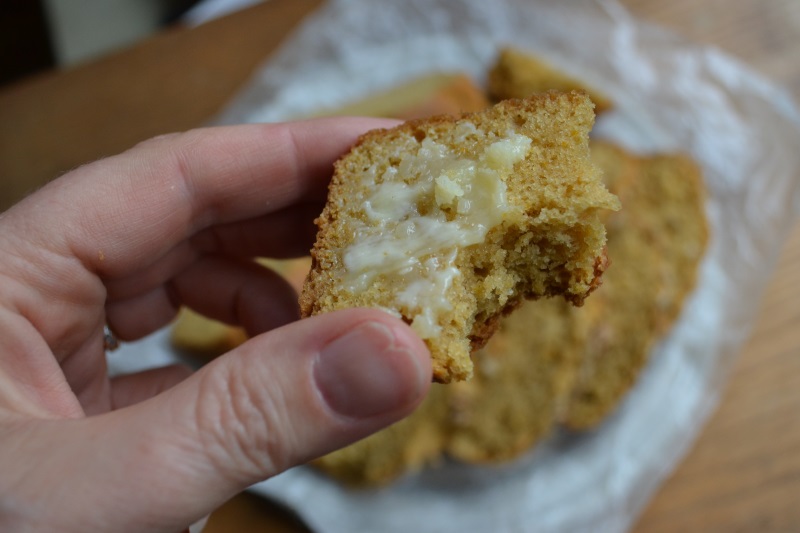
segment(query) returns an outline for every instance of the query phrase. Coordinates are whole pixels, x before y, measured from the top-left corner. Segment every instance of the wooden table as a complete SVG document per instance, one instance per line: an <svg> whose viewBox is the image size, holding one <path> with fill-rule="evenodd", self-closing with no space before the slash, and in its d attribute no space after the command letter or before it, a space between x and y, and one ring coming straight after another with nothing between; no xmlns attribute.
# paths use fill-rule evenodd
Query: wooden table
<svg viewBox="0 0 800 533"><path fill-rule="evenodd" d="M0 209L4 209L25 193L63 172L85 162L121 151L141 140L160 133L186 129L202 124L234 93L252 71L321 0L272 0L265 4L191 30L176 28L158 35L133 48L70 70L46 73L0 91ZM800 326L800 225L790 237L764 300L755 330L732 373L722 403L691 452L646 509L635 530L643 532L702 531L800 531ZM695 41L716 45L752 64L757 69L787 86L796 99L800 99L800 3L796 0L622 0L636 15L671 28ZM213 515L206 531L304 531L304 526L270 503L251 495L237 496Z"/></svg>

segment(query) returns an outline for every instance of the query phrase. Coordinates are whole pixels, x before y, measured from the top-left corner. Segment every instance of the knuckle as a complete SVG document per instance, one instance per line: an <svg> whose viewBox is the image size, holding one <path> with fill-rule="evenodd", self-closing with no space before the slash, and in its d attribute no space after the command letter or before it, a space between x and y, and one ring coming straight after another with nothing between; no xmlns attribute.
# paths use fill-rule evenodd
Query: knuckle
<svg viewBox="0 0 800 533"><path fill-rule="evenodd" d="M151 137L136 144L135 147L149 147L154 145L158 145L166 141L174 140L181 137L185 132L170 132Z"/></svg>
<svg viewBox="0 0 800 533"><path fill-rule="evenodd" d="M211 372L205 373L201 383L196 422L199 433L199 441L205 454L222 475L228 475L241 479L259 479L276 474L291 466L290 447L286 442L291 428L280 387L269 388L250 372L243 371L233 365L221 364Z"/></svg>

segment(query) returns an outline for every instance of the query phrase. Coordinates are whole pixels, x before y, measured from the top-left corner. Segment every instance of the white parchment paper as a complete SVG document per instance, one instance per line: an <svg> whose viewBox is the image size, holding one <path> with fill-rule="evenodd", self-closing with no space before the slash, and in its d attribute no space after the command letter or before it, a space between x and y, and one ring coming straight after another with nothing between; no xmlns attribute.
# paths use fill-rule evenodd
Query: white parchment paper
<svg viewBox="0 0 800 533"><path fill-rule="evenodd" d="M465 71L481 82L499 47L510 44L537 52L613 96L618 109L599 119L595 132L639 151L678 150L691 154L703 167L709 194L707 209L714 234L695 290L671 334L654 350L651 363L618 412L594 433L580 436L559 435L515 462L498 467L478 467L450 464L407 478L387 488L370 491L347 489L306 467L297 468L253 488L295 509L316 532L352 532L623 531L629 527L654 491L687 450L718 400L728 369L751 328L760 297L784 239L800 210L800 114L788 95L721 52L688 44L671 34L633 20L618 4L610 1L555 2L523 0L400 0L394 1L334 0L308 19L220 115L216 123L279 121L334 107L431 71ZM128 353L136 352L139 363L157 364L172 358L163 332L112 355L115 368L130 367Z"/></svg>

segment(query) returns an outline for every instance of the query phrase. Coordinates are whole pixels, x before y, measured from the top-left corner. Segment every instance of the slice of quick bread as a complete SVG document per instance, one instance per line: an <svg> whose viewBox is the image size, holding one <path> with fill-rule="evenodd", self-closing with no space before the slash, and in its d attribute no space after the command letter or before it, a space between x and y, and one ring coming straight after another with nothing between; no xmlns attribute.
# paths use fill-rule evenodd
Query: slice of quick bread
<svg viewBox="0 0 800 533"><path fill-rule="evenodd" d="M484 348L474 355L475 374L472 380L448 386L448 437L445 442L445 451L449 456L468 463L491 463L508 461L529 450L538 442L550 434L558 418L566 407L582 357L589 330L584 308L576 308L559 299L551 298L525 303L515 312L501 321L500 327Z"/></svg>
<svg viewBox="0 0 800 533"><path fill-rule="evenodd" d="M597 285L605 266L605 230L599 219L599 211L619 208L618 199L607 191L589 157L588 134L594 122L593 104L583 93L546 93L523 100L504 101L484 111L456 118L440 117L409 122L395 128L366 133L336 164L327 204L317 222L319 230L312 254L312 267L300 297L301 310L304 316L351 307L381 308L404 319L425 340L432 353L434 380L442 382L468 379L472 372L471 352L484 345L496 327L498 319L526 298L561 295L578 306Z"/></svg>
<svg viewBox="0 0 800 533"><path fill-rule="evenodd" d="M423 118L443 114L455 115L465 112L479 111L489 106L487 95L466 73L434 73L416 78L382 92L371 95L338 108L316 112L313 116L366 116L399 118L405 120Z"/></svg>
<svg viewBox="0 0 800 533"><path fill-rule="evenodd" d="M598 115L612 108L612 102L607 96L557 68L546 61L530 53L507 47L501 50L488 75L489 94L495 101L511 98L524 98L534 94L545 92L551 90L568 91L577 90L585 92L595 104Z"/></svg>
<svg viewBox="0 0 800 533"><path fill-rule="evenodd" d="M636 158L618 150L619 159L613 163L611 148L605 146L607 173L634 166L635 172L625 171L624 178L619 176L608 185L620 196L625 208L607 219L609 256L613 258L614 266L604 278L604 288L587 303L586 310L596 310L583 363L563 422L572 429L589 429L599 424L612 412L635 382L647 362L652 348L679 316L684 301L695 285L698 268L708 242L708 229L704 208L704 187L700 168L690 158L677 154L661 154Z"/></svg>

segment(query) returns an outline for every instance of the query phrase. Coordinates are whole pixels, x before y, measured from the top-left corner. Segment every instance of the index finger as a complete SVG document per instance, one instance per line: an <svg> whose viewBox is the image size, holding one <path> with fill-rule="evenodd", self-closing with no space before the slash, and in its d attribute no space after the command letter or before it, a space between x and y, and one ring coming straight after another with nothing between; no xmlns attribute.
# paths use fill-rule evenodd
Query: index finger
<svg viewBox="0 0 800 533"><path fill-rule="evenodd" d="M359 135L370 129L392 125L391 121L374 119L328 118L288 123L208 128L160 137L142 143L122 154L84 166L46 187L21 204L37 201L49 208L29 210L38 219L26 225L47 232L47 242L78 257L89 270L111 276L124 275L147 264L201 229L217 224L243 220L282 209L301 201L324 194L334 161L354 143Z"/></svg>

